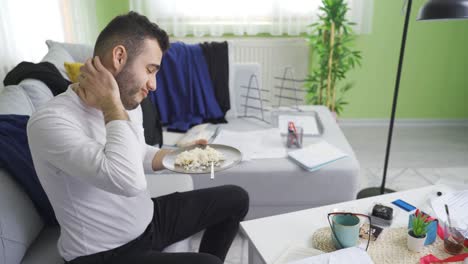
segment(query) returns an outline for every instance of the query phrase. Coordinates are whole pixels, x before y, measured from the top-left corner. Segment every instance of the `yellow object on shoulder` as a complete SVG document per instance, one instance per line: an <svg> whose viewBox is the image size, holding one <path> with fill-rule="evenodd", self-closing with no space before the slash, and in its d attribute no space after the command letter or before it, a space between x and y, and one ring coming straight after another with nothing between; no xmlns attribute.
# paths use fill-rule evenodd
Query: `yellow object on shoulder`
<svg viewBox="0 0 468 264"><path fill-rule="evenodd" d="M69 78L72 83L78 82L78 77L80 74L80 67L84 65L83 63L73 62L64 62L65 69Z"/></svg>

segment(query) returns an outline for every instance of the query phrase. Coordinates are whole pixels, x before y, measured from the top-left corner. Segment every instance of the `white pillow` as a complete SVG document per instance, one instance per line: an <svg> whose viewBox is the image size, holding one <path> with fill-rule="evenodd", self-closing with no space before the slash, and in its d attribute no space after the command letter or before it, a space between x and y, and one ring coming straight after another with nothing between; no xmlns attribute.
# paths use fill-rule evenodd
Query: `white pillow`
<svg viewBox="0 0 468 264"><path fill-rule="evenodd" d="M55 47L59 47L65 50L70 54L73 59L72 61L66 61L69 62L85 62L88 58L92 57L94 48L92 46L84 44L63 43L50 40L47 40L46 43L49 48L49 49Z"/></svg>
<svg viewBox="0 0 468 264"><path fill-rule="evenodd" d="M30 116L35 110L35 109L29 97L22 87L18 85L7 85L0 94L0 114L11 114L26 115Z"/></svg>
<svg viewBox="0 0 468 264"><path fill-rule="evenodd" d="M69 80L69 78L67 74L65 69L64 62L74 62L74 60L72 56L62 47L58 45L53 45L55 46L49 46L49 48L48 52L42 60L42 61L46 61L51 63L58 69L61 74L65 79Z"/></svg>

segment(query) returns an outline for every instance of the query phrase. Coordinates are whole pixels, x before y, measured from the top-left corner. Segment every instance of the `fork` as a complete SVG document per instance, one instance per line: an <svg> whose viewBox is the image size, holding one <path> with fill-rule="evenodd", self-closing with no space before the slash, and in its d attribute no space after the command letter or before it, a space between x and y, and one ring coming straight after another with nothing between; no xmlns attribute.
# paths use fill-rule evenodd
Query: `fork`
<svg viewBox="0 0 468 264"><path fill-rule="evenodd" d="M213 180L214 180L214 163L212 160L211 165L211 172L210 179Z"/></svg>

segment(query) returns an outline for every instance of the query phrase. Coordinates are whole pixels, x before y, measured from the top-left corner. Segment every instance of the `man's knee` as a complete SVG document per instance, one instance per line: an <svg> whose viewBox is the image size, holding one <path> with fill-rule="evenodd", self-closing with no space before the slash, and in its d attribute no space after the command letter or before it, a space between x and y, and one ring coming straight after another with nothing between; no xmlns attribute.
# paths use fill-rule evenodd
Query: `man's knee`
<svg viewBox="0 0 468 264"><path fill-rule="evenodd" d="M236 204L236 208L238 208L240 213L240 218L244 218L247 213L249 209L249 195L247 191L241 187L234 185L226 185L228 186L224 186L228 189L229 196L234 198Z"/></svg>
<svg viewBox="0 0 468 264"><path fill-rule="evenodd" d="M196 264L221 264L224 262L217 257L213 255L206 253L199 253L192 259L194 260L189 263Z"/></svg>

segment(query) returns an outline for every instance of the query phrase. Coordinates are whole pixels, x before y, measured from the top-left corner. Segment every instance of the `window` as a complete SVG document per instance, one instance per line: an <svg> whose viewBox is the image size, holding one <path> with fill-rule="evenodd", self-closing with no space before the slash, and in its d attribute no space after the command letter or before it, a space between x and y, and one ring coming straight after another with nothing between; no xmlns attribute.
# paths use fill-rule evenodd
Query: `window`
<svg viewBox="0 0 468 264"><path fill-rule="evenodd" d="M50 39L55 41L93 44L97 35L97 30L95 10L95 0L25 0L21 1L13 0L2 0L0 8L0 42L3 46L0 50L0 80L3 80L6 74L15 66L22 61L39 62L47 52L46 40ZM3 82L0 82L0 91L3 86Z"/></svg>
<svg viewBox="0 0 468 264"><path fill-rule="evenodd" d="M308 25L316 20L322 0L238 0L234 1L218 0L130 0L131 9L147 16L158 24L172 35L179 37L188 35L201 36L220 36L224 34L245 35L255 35L259 33L269 33L276 36L285 34L293 36L308 32ZM348 0L350 19L358 23L356 29L358 33L368 33L370 29L370 21L373 5L373 0Z"/></svg>

